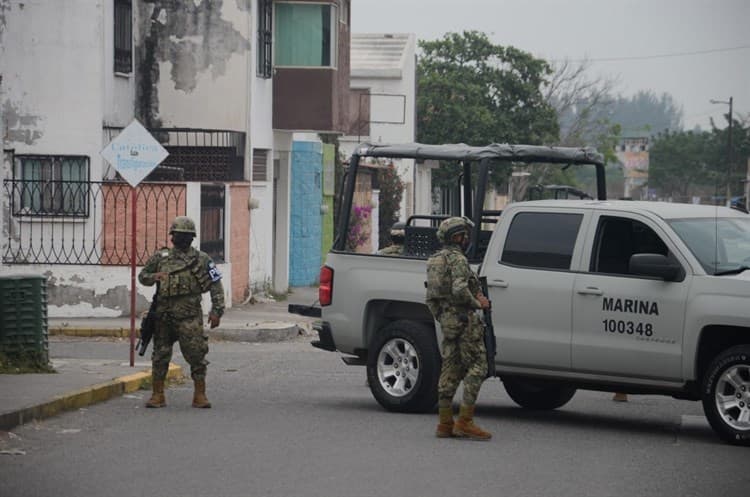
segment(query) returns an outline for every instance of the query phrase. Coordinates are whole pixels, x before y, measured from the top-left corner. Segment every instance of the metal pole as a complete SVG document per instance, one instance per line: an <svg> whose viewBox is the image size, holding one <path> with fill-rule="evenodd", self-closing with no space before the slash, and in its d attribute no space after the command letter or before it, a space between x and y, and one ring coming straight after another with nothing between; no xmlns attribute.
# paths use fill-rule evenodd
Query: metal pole
<svg viewBox="0 0 750 497"><path fill-rule="evenodd" d="M731 183L732 161L732 150L733 118L733 97L730 96L729 101L729 119L728 134L729 132L728 141L728 148L727 155L728 159L727 168L727 207L731 206Z"/></svg>
<svg viewBox="0 0 750 497"><path fill-rule="evenodd" d="M135 333L135 321L136 307L135 309L136 295L135 277L136 269L136 226L137 200L136 187L131 187L131 225L132 229L131 236L131 281L130 316L130 367L134 367Z"/></svg>

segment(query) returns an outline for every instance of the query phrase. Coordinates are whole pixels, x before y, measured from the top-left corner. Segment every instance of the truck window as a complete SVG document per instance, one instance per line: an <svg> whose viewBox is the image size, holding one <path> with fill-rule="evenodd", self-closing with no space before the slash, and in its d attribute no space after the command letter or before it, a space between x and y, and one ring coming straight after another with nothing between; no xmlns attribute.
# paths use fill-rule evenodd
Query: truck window
<svg viewBox="0 0 750 497"><path fill-rule="evenodd" d="M633 219L604 216L599 221L594 249L594 255L591 259L591 272L617 274L629 274L628 270L630 257L634 254L643 253L649 253L665 255L669 255L669 250L662 240L653 230L643 223Z"/></svg>
<svg viewBox="0 0 750 497"><path fill-rule="evenodd" d="M549 269L569 269L574 248L582 218L582 214L541 213L530 212L516 214L512 222L505 243L500 262L525 267Z"/></svg>

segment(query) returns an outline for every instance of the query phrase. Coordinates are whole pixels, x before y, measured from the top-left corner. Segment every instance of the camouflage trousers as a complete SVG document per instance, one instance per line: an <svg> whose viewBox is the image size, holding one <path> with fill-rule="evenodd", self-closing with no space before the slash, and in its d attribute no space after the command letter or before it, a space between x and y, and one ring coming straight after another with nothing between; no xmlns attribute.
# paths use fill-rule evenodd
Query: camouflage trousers
<svg viewBox="0 0 750 497"><path fill-rule="evenodd" d="M205 380L208 362L205 358L208 352L208 338L204 331L202 316L182 319L174 319L165 314L161 316L156 328L153 339L152 368L154 380L163 380L167 377L168 368L172 355L174 342L178 341L182 355L191 367L191 376L193 380Z"/></svg>
<svg viewBox="0 0 750 497"><path fill-rule="evenodd" d="M448 407L451 403L459 385L462 380L464 384L463 395L463 403L469 405L475 404L481 386L487 375L487 359L483 336L483 326L480 319L470 310L467 319L465 314L460 318L453 316L441 316L440 323L447 323L454 319L464 323L460 329L453 328L444 333L444 338L442 344L442 366L438 386L438 394L440 407Z"/></svg>

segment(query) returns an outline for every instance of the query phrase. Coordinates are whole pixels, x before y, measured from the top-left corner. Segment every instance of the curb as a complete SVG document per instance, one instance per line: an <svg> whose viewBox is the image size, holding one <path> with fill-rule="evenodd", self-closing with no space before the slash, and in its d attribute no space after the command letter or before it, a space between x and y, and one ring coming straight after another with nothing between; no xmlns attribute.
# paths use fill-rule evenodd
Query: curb
<svg viewBox="0 0 750 497"><path fill-rule="evenodd" d="M146 385L150 385L151 379L151 368L141 372L119 377L107 382L77 390L58 396L47 402L13 411L0 414L0 430L8 431L18 426L31 421L45 419L56 415L62 412L77 409L108 400L114 397L139 390ZM181 366L170 363L167 378L171 380L181 379L183 375Z"/></svg>
<svg viewBox="0 0 750 497"><path fill-rule="evenodd" d="M67 327L53 327L48 329L48 336L64 336L87 337L105 337L128 338L130 335L130 328L89 328ZM138 330L136 330L136 336L138 336Z"/></svg>
<svg viewBox="0 0 750 497"><path fill-rule="evenodd" d="M210 338L214 338L225 341L250 342L279 342L292 339L304 333L304 329L297 324L285 322L267 322L249 327L221 328L213 329L208 332ZM88 337L129 338L130 334L130 328L103 328L57 327L48 328L48 336ZM136 330L136 339L139 335L139 330Z"/></svg>

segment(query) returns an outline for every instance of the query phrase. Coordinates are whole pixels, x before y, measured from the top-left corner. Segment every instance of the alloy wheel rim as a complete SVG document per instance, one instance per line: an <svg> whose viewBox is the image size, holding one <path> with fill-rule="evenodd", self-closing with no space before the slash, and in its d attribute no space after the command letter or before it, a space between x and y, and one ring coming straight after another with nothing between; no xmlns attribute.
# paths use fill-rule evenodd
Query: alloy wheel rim
<svg viewBox="0 0 750 497"><path fill-rule="evenodd" d="M394 338L385 343L381 349L377 360L377 373L380 386L389 394L395 397L404 397L413 391L419 378L420 368L417 352L413 345L408 341L402 338Z"/></svg>
<svg viewBox="0 0 750 497"><path fill-rule="evenodd" d="M750 430L750 365L734 365L723 372L718 380L715 391L715 404L718 412L726 424L735 430L744 431Z"/></svg>

